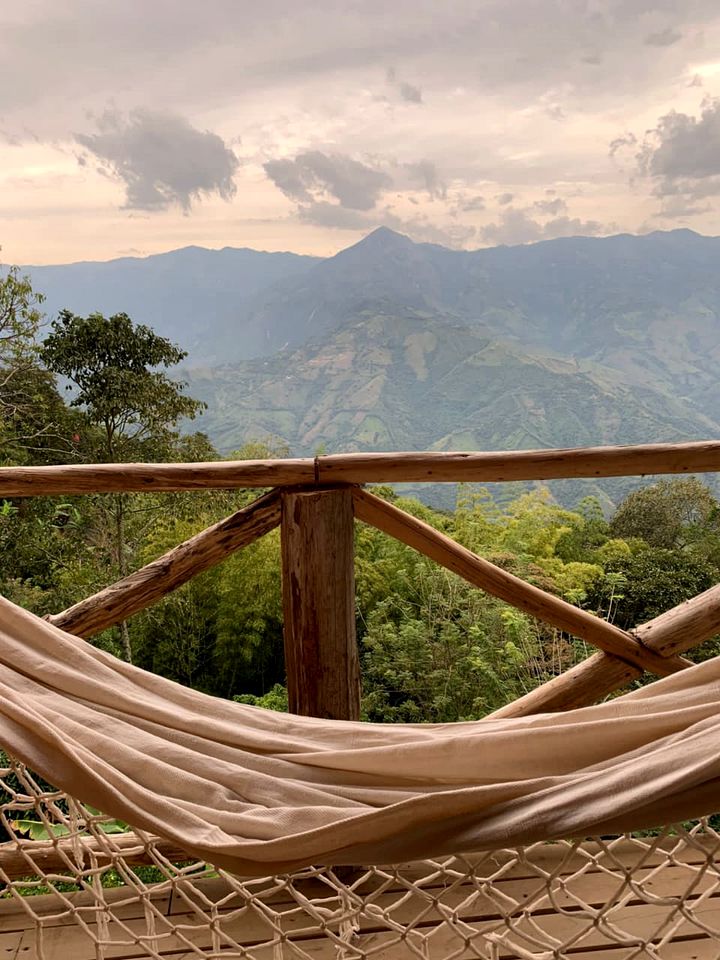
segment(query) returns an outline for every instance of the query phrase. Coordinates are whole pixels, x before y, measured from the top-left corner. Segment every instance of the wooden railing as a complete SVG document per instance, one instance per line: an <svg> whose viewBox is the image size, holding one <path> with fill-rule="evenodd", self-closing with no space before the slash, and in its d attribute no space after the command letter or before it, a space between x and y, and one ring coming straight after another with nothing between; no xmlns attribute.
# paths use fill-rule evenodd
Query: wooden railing
<svg viewBox="0 0 720 960"><path fill-rule="evenodd" d="M401 482L482 482L720 471L720 441L698 443L487 453L391 453L336 455L302 459L183 464L117 464L0 468L0 498L123 491L130 492L272 487L272 491L106 589L47 619L53 624L77 636L90 637L148 607L196 575L281 525L286 667L290 707L294 713L338 719L358 719L360 708L360 673L355 633L353 523L356 518L407 544L482 589L550 625L597 646L599 652L493 715L518 716L591 704L648 671L661 677L692 665L679 654L720 632L720 585L628 632L516 577L466 549L431 526L362 488L362 484Z"/></svg>

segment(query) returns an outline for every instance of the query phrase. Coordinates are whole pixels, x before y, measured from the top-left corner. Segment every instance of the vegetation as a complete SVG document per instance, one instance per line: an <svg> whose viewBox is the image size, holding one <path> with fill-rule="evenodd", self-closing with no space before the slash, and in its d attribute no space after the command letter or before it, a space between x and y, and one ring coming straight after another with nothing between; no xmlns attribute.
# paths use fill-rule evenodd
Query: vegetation
<svg viewBox="0 0 720 960"><path fill-rule="evenodd" d="M218 459L219 454L204 434L179 432L204 407L166 372L185 357L183 350L123 314L80 317L63 310L41 344L41 301L26 278L11 270L0 281L0 463L10 465ZM453 511L433 509L386 486L375 491L502 567L621 626L631 627L702 591L720 580L720 504L707 486L695 477L665 480L630 493L608 517L607 498L587 496L570 509L559 504L546 486L496 500L486 488L462 487ZM372 527L356 526L357 632L362 666L364 719L387 722L444 722L480 718L568 668L591 652L585 645L488 596ZM190 582L153 607L91 641L149 670L208 693L275 710L289 708L284 679L279 534L275 531ZM0 593L41 615L59 611L149 561L252 500L259 491L208 491L189 494L117 494L80 497L0 500ZM235 459L283 456L289 449L252 441L230 455ZM14 832L34 838L48 838L48 828L30 811L13 825ZM423 373L425 341L403 345L418 377ZM720 649L713 639L691 654L699 659L716 654ZM159 878L151 866L133 869L148 882ZM111 820L101 829L122 833L126 824ZM47 891L33 880L23 892L29 895ZM121 884L122 876L105 874L103 884ZM71 877L57 889L76 889ZM66 400L57 387L62 376ZM11 774L5 786L18 787Z"/></svg>
<svg viewBox="0 0 720 960"><path fill-rule="evenodd" d="M63 311L39 348L40 302L25 279L11 270L0 283L0 315L7 338L0 341L0 447L4 464L211 459L219 455L203 434L180 434L179 423L189 421L201 407L167 371L185 356L180 348L124 315L82 317ZM559 505L543 486L497 502L486 489L462 488L454 511L435 510L384 487L379 492L502 567L626 628L648 619L717 582L720 574L720 505L702 481L687 477L661 481L630 494L608 518L602 501L588 496L570 509ZM570 666L589 652L584 644L538 622L475 589L374 529L358 525L356 533L357 628L363 672L365 718L376 721L449 721L481 717ZM41 615L62 609L155 557L251 500L257 491L124 495L5 500L0 505L0 591ZM157 605L92 641L148 669L209 693L284 710L279 536L275 532L201 575ZM255 442L233 453L235 458L284 454ZM59 393L55 377L63 376L69 403ZM716 650L711 641L697 653L705 657Z"/></svg>
<svg viewBox="0 0 720 960"><path fill-rule="evenodd" d="M193 419L203 407L202 403L184 395L182 391L184 384L173 381L157 368L173 366L185 358L186 353L145 326L135 326L125 313L106 318L96 312L85 319L64 310L52 325L52 331L44 342L41 357L50 373L69 378L68 390L76 389L70 407L83 409L92 440L85 450L90 459L100 462L136 461L146 459L172 459L179 445L179 437L175 428L182 417ZM97 498L96 503L112 532L109 537L114 565L120 578L128 574L128 521L129 498L123 493ZM126 659L132 661L132 647L127 623L121 623L119 627Z"/></svg>
<svg viewBox="0 0 720 960"><path fill-rule="evenodd" d="M187 371L191 391L209 404L200 424L221 449L229 450L259 435L278 437L298 454L312 454L321 443L331 452L354 450L431 449L515 449L625 443L646 443L655 439L680 440L718 433L717 421L702 424L668 392L638 387L636 379L588 359L580 363L526 343L503 339L484 328L431 313L385 308L367 310L327 334L281 352L244 362ZM603 496L607 508L638 485L634 478L609 480L565 481L550 485L556 498L568 506L589 492ZM507 488L504 495L511 499L517 492Z"/></svg>
<svg viewBox="0 0 720 960"><path fill-rule="evenodd" d="M0 465L219 459L219 449L238 459L342 449L512 448L681 439L717 433L720 411L706 309L718 300L714 258L698 295L699 273L676 263L675 304L651 302L645 269L628 268L628 250L599 280L568 243L518 248L505 264L495 251L480 252L458 272L456 256L382 231L315 272L312 258L222 251L233 260L232 272L203 290L209 251L178 251L177 301L153 302L153 283L136 283L134 270L153 270L153 259L92 265L97 274L127 271L128 309L153 318L193 347L193 360L228 364L189 371L187 385L171 374L186 357L184 349L123 313L80 316L63 309L46 330L42 298L14 267L0 276ZM691 476L642 485L628 479L460 489L457 503L435 496L438 510L384 487L378 492L500 566L626 629L647 620L720 581L720 507L713 488ZM480 718L558 674L592 652L582 643L494 599L370 527L356 526L357 632L363 676L363 718L379 722L447 722ZM152 608L92 638L92 642L151 671L206 692L272 710L289 709L284 675L279 535L276 531L196 578ZM144 564L255 498L259 491L0 499L0 594L42 615L61 610ZM68 833L20 802L12 833L40 840ZM154 866L104 872L103 886L163 879ZM210 298L218 322L202 343L195 334L197 311ZM0 804L24 787L12 771L0 783ZM689 654L700 660L720 652L716 638ZM186 429L207 404L211 407L201 422L212 438ZM46 894L51 888L30 876L22 895ZM79 886L72 876L51 882L56 891L74 892ZM122 834L125 822L105 819L100 830ZM240 316L244 332L241 348L235 332ZM645 277L636 303L635 274ZM601 288L609 307L594 302ZM274 436L274 446L254 439Z"/></svg>

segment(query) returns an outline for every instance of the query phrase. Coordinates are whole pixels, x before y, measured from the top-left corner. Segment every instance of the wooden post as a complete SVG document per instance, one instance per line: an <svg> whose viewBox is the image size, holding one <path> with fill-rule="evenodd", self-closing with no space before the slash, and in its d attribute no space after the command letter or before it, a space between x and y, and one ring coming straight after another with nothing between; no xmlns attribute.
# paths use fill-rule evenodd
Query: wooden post
<svg viewBox="0 0 720 960"><path fill-rule="evenodd" d="M358 720L360 711L360 673L355 631L355 603L352 492L347 488L282 493L282 550L285 654L290 711L297 714L331 719Z"/></svg>

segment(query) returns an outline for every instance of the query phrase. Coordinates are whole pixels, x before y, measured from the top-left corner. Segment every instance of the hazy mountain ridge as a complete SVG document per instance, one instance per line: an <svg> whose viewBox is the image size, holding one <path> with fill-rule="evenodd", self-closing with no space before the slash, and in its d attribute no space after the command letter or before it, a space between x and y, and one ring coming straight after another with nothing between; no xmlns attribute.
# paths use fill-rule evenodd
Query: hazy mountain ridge
<svg viewBox="0 0 720 960"><path fill-rule="evenodd" d="M633 347L659 315L691 325L691 331L702 340L706 319L720 317L720 239L703 237L688 231L604 238L569 238L516 247L498 247L469 252L448 250L432 244L417 244L383 227L351 247L315 265L296 280L283 283L281 291L269 288L248 320L250 339L261 329L266 351L299 345L314 336L322 336L364 311L422 311L477 325L492 336L517 339L520 343L589 357L605 347L609 337ZM720 342L717 322L712 345Z"/></svg>
<svg viewBox="0 0 720 960"><path fill-rule="evenodd" d="M237 345L237 332L231 333L251 309L254 299L265 290L301 274L318 262L317 258L288 253L270 253L227 247L216 251L192 246L144 258L130 257L104 262L82 262L63 265L24 267L36 289L46 296L44 308L50 319L63 307L83 315L96 311L106 314L126 312L137 322L145 323L161 334L178 342L190 353L194 361L217 360L228 356L227 349L231 348L231 359L241 359L259 352L256 348L246 354Z"/></svg>
<svg viewBox="0 0 720 960"><path fill-rule="evenodd" d="M192 394L209 402L210 410L197 423L225 453L254 437L279 437L292 451L437 448L511 448L684 440L720 435L720 240L681 230L638 237L576 238L466 252L415 242L383 228L329 259L229 249L212 251L190 248L151 258L31 269L38 290L47 293L49 313L65 305L77 312L123 310L191 350L185 371Z"/></svg>
<svg viewBox="0 0 720 960"><path fill-rule="evenodd" d="M343 326L329 337L242 364L187 370L192 393L209 403L209 410L198 423L224 450L260 435L283 439L295 453L311 454L319 445L329 450L456 448L514 448L645 441L652 439L678 440L720 433L720 423L688 403L649 386L627 384L618 372L588 360L575 360L523 350L516 343L489 338L482 331L441 318L407 314L403 316L371 315Z"/></svg>
<svg viewBox="0 0 720 960"><path fill-rule="evenodd" d="M418 243L382 227L358 243L327 259L227 248L215 251L192 247L148 258L26 268L45 295L50 316L63 306L80 313L96 309L106 313L122 309L190 348L193 361L243 361L323 336L364 312L420 311L479 326L486 334L565 354L602 358L607 350L650 346L654 350L677 348L690 361L720 345L720 239L681 230L637 236L562 239L521 246L455 252L433 244ZM691 335L692 342L683 346L679 334Z"/></svg>

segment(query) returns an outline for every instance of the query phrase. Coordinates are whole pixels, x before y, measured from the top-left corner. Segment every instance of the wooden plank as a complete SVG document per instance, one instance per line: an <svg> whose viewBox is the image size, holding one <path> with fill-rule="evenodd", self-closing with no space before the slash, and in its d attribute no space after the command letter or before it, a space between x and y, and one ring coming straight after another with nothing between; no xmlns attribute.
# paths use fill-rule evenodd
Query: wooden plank
<svg viewBox="0 0 720 960"><path fill-rule="evenodd" d="M574 850L561 843L537 844L532 850L527 860L518 858L508 851L466 855L461 859L450 858L444 866L435 870L432 879L428 879L432 869L426 862L414 862L391 866L379 866L376 870L403 877L388 889L406 889L406 883L420 883L424 889L445 888L452 873L464 873L471 868L479 878L500 874L494 882L500 885L512 881L535 880L546 873L564 879L582 870L584 876L614 871L649 871L668 861L669 857L689 870L712 862L716 874L720 868L720 845L710 837L704 840L698 839L695 846L683 844L678 847L678 838L665 838L654 848L641 848L635 841L622 839L609 849L596 842L586 842ZM231 881L222 876L192 882L192 887L200 891L203 897L213 902L219 902L232 891ZM294 882L295 886L308 899L327 895L329 886L318 877ZM265 902L274 906L290 902L291 896L284 888L279 894L263 895ZM363 882L363 892L386 886L386 880L378 874ZM169 912L182 912L184 900L182 896L174 895ZM359 866L346 882L356 885L366 869ZM256 881L252 881L254 891L261 889ZM268 887L273 887L275 880L267 880Z"/></svg>
<svg viewBox="0 0 720 960"><path fill-rule="evenodd" d="M460 482L498 482L585 477L600 477L720 471L720 441L713 440L678 444L662 444L533 450L480 452L406 452L342 454L318 457L318 478L321 483Z"/></svg>
<svg viewBox="0 0 720 960"><path fill-rule="evenodd" d="M30 910L42 919L43 925L50 927L76 926L75 912L88 924L93 923L100 908L97 894L84 890L78 893L44 894L28 897L17 895L0 901L0 930L11 932L33 929L34 924ZM164 915L170 914L171 889L169 884L151 885L142 895L135 887L103 888L102 897L114 915L123 920L129 921L143 918L145 914L144 902L152 903L154 909Z"/></svg>
<svg viewBox="0 0 720 960"><path fill-rule="evenodd" d="M598 652L514 701L488 715L494 718L513 718L548 712L557 712L585 706L601 700L610 693L627 685L642 675L644 671L616 657L603 652Z"/></svg>
<svg viewBox="0 0 720 960"><path fill-rule="evenodd" d="M280 524L281 511L279 491L272 491L237 512L185 541L142 568L60 613L46 617L49 622L67 632L84 637L92 636L150 606L200 573L221 562L238 549L253 542Z"/></svg>
<svg viewBox="0 0 720 960"><path fill-rule="evenodd" d="M676 837L665 837L652 848L644 848L637 840L623 839L604 845L590 840L573 849L561 842L541 843L526 849L526 858L520 861L511 850L466 854L460 859L449 858L447 869L463 872L470 866L479 874L501 871L504 879L525 879L536 875L539 869L562 876L574 873L594 858L599 863L590 870L599 871L616 864L631 868L657 866L671 855L675 861L692 865L720 859L720 848L712 836L695 837L692 846ZM17 880L31 874L30 858L40 870L48 874L67 871L69 862L74 862L75 850L70 841L60 838L54 841L19 841L0 845L0 875ZM135 834L113 835L112 842L122 859L129 865L151 865L155 862L142 841ZM210 878L196 878L186 881L210 899L220 899L229 892L229 883L222 875ZM411 862L377 869L399 873L409 881L424 880L429 869L426 862ZM89 869L91 851L100 867L114 857L101 843L85 837L84 868ZM153 847L169 861L193 860L191 856L181 849L158 838L153 838ZM12 917L26 914L18 898L0 900L0 928L5 927ZM320 879L302 880L302 889L308 897L322 893L327 888ZM57 897L48 894L47 902L41 897L32 898L40 913L55 912ZM129 895L127 886L104 893L110 904L127 899ZM93 901L93 894L72 894L81 905ZM252 880L253 889L263 889L258 880ZM289 896L284 893L271 902L281 902ZM271 888L276 882L269 877L264 885ZM367 869L359 866L356 872L361 873Z"/></svg>
<svg viewBox="0 0 720 960"><path fill-rule="evenodd" d="M659 936L667 932L674 921L669 921L671 909L667 905L643 903L617 911L611 921L626 934L642 939ZM615 946L617 942L609 931L593 928L591 919L551 914L541 920L541 927L546 934L560 940L569 940L580 929L589 928L587 933L577 945L585 948L610 945ZM693 913L703 922L717 929L717 921L720 914L720 903L715 899L693 907ZM703 930L691 921L685 920L678 926L677 936L703 934ZM521 922L517 929L529 932L529 924ZM716 948L720 951L720 942L715 940ZM676 913L674 920L679 919Z"/></svg>
<svg viewBox="0 0 720 960"><path fill-rule="evenodd" d="M598 908L620 888L621 878L586 873L568 883L556 877L552 904L544 901L538 905L537 896L545 893L544 884L536 878L532 881L495 881L492 896L487 896L484 888L474 890L467 884L446 890L432 886L410 896L402 885L371 899L376 910L388 909L402 895L404 900L391 914L397 923L406 924L416 919L423 932L430 933L442 916L432 905L436 896L447 910L455 910L464 921L476 927L492 927L501 916L497 903L507 903L506 896L534 910L535 921L553 935L561 935L556 929L557 909L567 912L562 918L566 936L579 924L574 893ZM191 908L192 901L205 906L205 890L200 890L167 920L158 919L156 942L163 955L183 954L189 943L201 950L210 946L208 930L197 924L199 917ZM233 940L248 946L272 939L272 929L263 912L238 910L237 902L221 904L215 915L224 945L230 945ZM642 883L654 897L675 897L688 888L692 876L682 867L667 867L655 877L650 870L638 871L632 876L636 883ZM321 954L323 944L331 945L327 939L315 938L316 918L309 917L297 901L289 901L295 908L294 913L284 918L282 928L299 948L313 947L312 952ZM74 944L73 957L80 959L92 939L77 929L54 930L52 922L45 932L43 942L48 960L65 958L62 949ZM105 950L108 958L146 956L144 951L136 952L131 945L147 934L146 922L139 919L124 923L124 928L112 923L110 937L117 942ZM647 924L650 915L646 904L636 899L632 905L622 908L621 926ZM375 916L362 917L360 941L376 944L378 937L385 938L384 923ZM709 918L720 916L720 903L717 897L703 904L688 901L688 907ZM707 874L694 892L695 896L718 881ZM668 907L650 904L658 921L668 914ZM434 940L451 938L451 932L439 930L433 933ZM266 901L269 908L283 909L272 897ZM116 914L117 906L112 904L112 897L121 891L105 891ZM303 895L313 896L312 892L302 888ZM323 886L320 892L327 896L328 888ZM638 907L644 910L643 916L637 914Z"/></svg>
<svg viewBox="0 0 720 960"><path fill-rule="evenodd" d="M720 948L717 941L699 934L684 934L665 945L660 952L661 960L718 960ZM43 960L98 960L90 938L78 931L73 935L66 934L64 942L54 937L50 944L46 938ZM287 944L281 956L286 960L308 956L320 960L343 960L336 944L327 937ZM621 947L609 945L598 945L588 950L574 948L562 954L568 960L651 960L647 952L638 953L636 948ZM452 950L453 960L477 960L479 955L475 948L457 953L458 942L455 938L455 949L451 943L436 944L429 960L445 960ZM195 960L206 955L206 950L168 950L161 948L162 960ZM406 957L417 960L418 953L400 952L398 945L372 954L374 960L393 960ZM32 938L26 936L22 952L7 955L12 960L40 960ZM255 947L247 954L248 960L278 960L273 947ZM143 948L131 947L117 960L147 960L148 954ZM369 938L360 938L353 941L355 947L377 947L379 935ZM518 953L500 949L496 956L497 960L518 960ZM348 950L347 960L357 960L360 954ZM221 955L238 956L230 951L223 951Z"/></svg>
<svg viewBox="0 0 720 960"><path fill-rule="evenodd" d="M576 949L617 945L617 941L600 929L594 929L591 917L582 914L574 898L558 885L554 890L553 901L537 906L538 886L527 882L506 884L489 895L466 886L431 893L438 896L443 908L459 918L467 928L489 932L508 928L502 923L508 895L520 904L512 914L513 937L522 942L522 932L529 929L528 916L549 937L567 941L580 931L584 934ZM384 894L373 899L374 914L369 911L359 918L360 929L353 939L353 945L377 948L382 942L395 941L395 935L388 931L388 922L402 927L408 925L425 935L430 934L431 956L444 957L458 941L457 933L442 922L445 916L435 905L431 895L407 895L397 904L404 891L398 889L392 894ZM235 942L254 951L257 946L272 940L278 931L261 910L239 909L216 913L215 926L221 943L227 950ZM199 924L199 915L190 912L156 920L154 944L163 955L186 951L191 946L203 951L210 947L211 935L207 925ZM634 898L631 904L615 909L612 919L624 931L637 937L647 937L664 927L672 909L666 904L647 903ZM110 920L109 942L104 951L106 959L146 956L145 952L132 946L149 936L145 920L129 920L121 926ZM297 904L294 912L282 917L281 928L290 942L303 949L313 944L320 954L324 943L331 947L331 940L317 935L317 920ZM43 944L47 960L60 960L69 954L60 952L72 941L78 943L77 956L81 954L82 945L93 941L84 931L49 927L43 930ZM701 902L688 901L687 908L712 926L720 915L720 898L714 897ZM583 877L570 888L596 909L604 905L603 893L595 876L595 887L582 888ZM657 897L676 896L687 884L676 888L673 877L662 876L651 891ZM696 935L703 932L689 919L683 923L677 935ZM602 884L610 896L620 885L619 879L605 876ZM382 911L393 906L389 922L382 920ZM336 923L328 920L328 929L338 933Z"/></svg>
<svg viewBox="0 0 720 960"><path fill-rule="evenodd" d="M468 550L420 519L413 517L391 504L363 490L355 489L353 495L356 517L410 546L482 589L529 614L623 659L637 667L663 676L691 666L690 661L675 657L665 658L645 648L631 635L609 623L511 574Z"/></svg>
<svg viewBox="0 0 720 960"><path fill-rule="evenodd" d="M28 946L28 938L25 930L9 932L3 930L0 934L0 957L3 960L16 960L20 956L29 960L35 960L35 958L30 956L30 950L20 953L24 941Z"/></svg>
<svg viewBox="0 0 720 960"><path fill-rule="evenodd" d="M428 943L427 953L420 953L420 937L415 935L413 947L399 939L397 934L381 932L356 935L351 944L360 951L372 950L373 960L415 960L419 956L425 956L429 960L444 960L451 955L456 960L463 958L478 958L482 946L490 955L489 942L480 937L477 951L471 947L461 951L464 937L471 931L455 931L446 925L436 928ZM592 928L592 921L554 913L542 918L541 929L550 940L544 950L538 946L533 947L539 957L559 956L570 960L578 954L592 956L599 960L604 957L606 950L618 950L618 945L598 930ZM619 915L618 924L638 939L652 936L668 912L668 907L644 904L628 908ZM571 939L586 924L589 929L582 941L569 950L553 955L550 938L562 943ZM698 915L708 924L716 923L720 908L718 902L711 901L698 909ZM477 921L464 917L464 921L474 932L492 934L498 922ZM685 921L676 933L677 938L690 937L704 940L702 932L695 924ZM500 960L517 960L518 954L511 947L499 946L495 955ZM716 939L708 938L709 942L714 945L715 953L710 955L715 960L720 954L720 944ZM529 951L533 945L516 934L515 942ZM429 928L420 926L418 930L419 934L431 932ZM411 933L407 939L414 940Z"/></svg>
<svg viewBox="0 0 720 960"><path fill-rule="evenodd" d="M358 720L360 713L360 671L355 629L353 518L353 503L350 489L340 489L308 492L284 492L282 496L282 556L285 653L290 712L330 719Z"/></svg>
<svg viewBox="0 0 720 960"><path fill-rule="evenodd" d="M29 960L79 960L95 960L100 957L104 960L146 960L155 955L144 948L143 941L152 943L157 952L171 956L188 952L188 945L180 936L167 934L166 929L160 929L160 937L149 937L146 925L140 921L129 921L126 930L109 919L107 940L103 939L102 952L95 950L95 928L88 926L92 933L86 932L81 926L59 927L51 926L29 931L27 943L31 944Z"/></svg>
<svg viewBox="0 0 720 960"><path fill-rule="evenodd" d="M418 884L415 891L400 883L390 887L368 884L354 890L370 902L370 908L360 919L361 929L372 930L382 926L379 916L383 910L397 923L412 925L416 920L431 928L451 912L461 917L473 917L475 922L496 920L502 917L498 904L507 904L510 898L517 903L517 915L529 910L539 917L549 916L561 909L570 913L579 912L578 898L596 908L615 900L620 893L628 894L625 878L602 871L588 871L576 876L557 878L551 882L552 900L548 896L548 886L545 878L537 876L520 880L501 878L488 883L457 883L446 877L444 883ZM654 897L676 897L693 885L693 898L702 893L712 894L718 886L718 873L710 871L701 876L685 867L666 866L659 870L652 868L634 871L633 882ZM278 903L274 898L262 899L263 904L283 914L283 931L297 936L316 922L294 899ZM242 934L246 942L260 942L270 935L270 926L261 912L242 917ZM180 898L171 914L176 924L192 924L195 915L190 904L203 905L204 896L188 889L186 898ZM218 916L237 912L240 900L229 897L226 890L227 902L218 908ZM300 887L303 896L325 899L331 896L330 887L323 885L313 892ZM720 890L712 898L720 916ZM633 893L632 902L637 906L644 902ZM231 918L227 930L235 929ZM687 902L692 910L693 899Z"/></svg>
<svg viewBox="0 0 720 960"><path fill-rule="evenodd" d="M266 487L312 484L316 481L315 461L310 458L298 459L224 461L200 463L138 463L78 464L54 466L12 467L0 467L0 498L46 495L74 495L105 492L159 492Z"/></svg>
<svg viewBox="0 0 720 960"><path fill-rule="evenodd" d="M680 937L665 945L661 951L662 960L717 960L720 955L720 946L717 941L699 934ZM637 948L621 947L575 952L568 954L568 960L655 960L646 952L637 954ZM497 960L516 960L516 956L505 953L499 956Z"/></svg>
<svg viewBox="0 0 720 960"><path fill-rule="evenodd" d="M718 942L699 935L687 935L679 937L663 947L660 953L662 960L719 960ZM280 955L283 960L300 960L304 957L310 957L314 960L357 960L361 955L349 949L344 958L335 943L325 938L303 942L296 945L288 944ZM562 955L569 960L651 960L650 954L644 952L638 953L637 948L610 946L599 946L589 950L569 951ZM67 952L63 952L61 943L51 954L46 952L43 960L98 960L87 938L67 940ZM418 959L418 953L396 952L394 946L372 954L373 960ZM164 960L197 960L206 954L195 951L164 951L160 952ZM278 954L271 948L254 948L246 960L277 960ZM475 949L457 952L457 948L452 951L453 960L477 960L480 955ZM135 949L131 954L126 954L123 960L147 960L149 953ZM501 950L496 955L496 960L518 960L518 954ZM10 960L40 960L35 952L22 952ZM445 960L451 950L447 950L444 954L435 950L429 960ZM240 955L229 951L223 951L220 956L226 953L229 959Z"/></svg>
<svg viewBox="0 0 720 960"><path fill-rule="evenodd" d="M420 903L444 891L443 904L451 906L467 897L474 885L463 877L472 868L484 895L490 887L501 894L525 903L536 894L544 895L547 877L562 898L556 902L572 906L573 900L561 900L568 890L598 904L610 898L628 875L656 896L677 895L699 879L695 894L718 885L720 873L717 841L710 837L697 837L693 846L668 836L655 846L643 846L637 841L622 839L609 848L595 841L572 848L563 843L537 844L526 851L527 859L519 859L508 851L464 856L461 860L451 858L440 867L424 862L385 867L365 876L362 868L344 880L356 891L376 904L390 904L399 893L405 895L411 883L416 889L403 905L403 916L406 922ZM187 922L196 904L207 908L216 903L219 913L236 909L238 884L272 910L283 911L299 902L287 886L274 879L244 881L221 875L213 877L184 877L149 888L148 894L159 911L175 917L178 923ZM95 894L89 891L73 894L56 894L0 901L0 928L7 930L32 926L29 909L40 915L46 925L65 925L70 922L69 903L84 917L91 917L97 905ZM140 891L133 887L104 889L103 898L112 913L124 919L139 919L143 914ZM309 901L329 896L331 888L320 878L295 879L292 889ZM495 916L496 898L485 902L490 916ZM477 899L472 912L480 914Z"/></svg>

